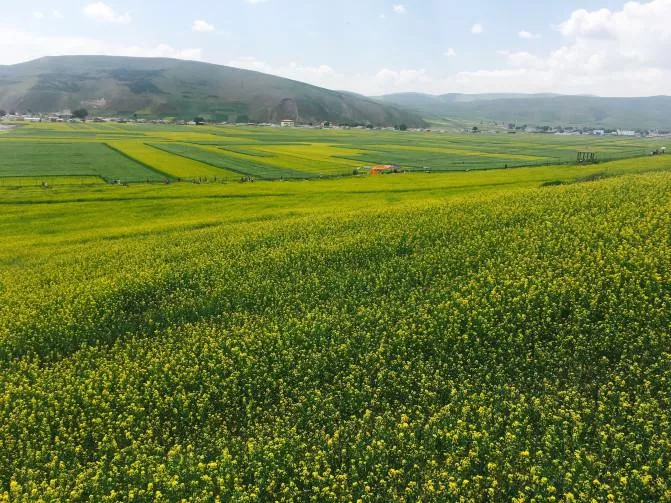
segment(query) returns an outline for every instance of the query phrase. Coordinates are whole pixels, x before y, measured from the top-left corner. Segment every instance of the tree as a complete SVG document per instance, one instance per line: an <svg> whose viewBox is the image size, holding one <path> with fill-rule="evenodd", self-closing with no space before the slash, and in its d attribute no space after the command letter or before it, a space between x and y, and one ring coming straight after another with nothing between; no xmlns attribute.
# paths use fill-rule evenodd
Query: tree
<svg viewBox="0 0 671 503"><path fill-rule="evenodd" d="M479 128L477 126L473 126L472 131L473 133L477 133L479 132Z"/></svg>
<svg viewBox="0 0 671 503"><path fill-rule="evenodd" d="M4 109L0 109L0 117L3 117L7 115L7 113Z"/></svg>
<svg viewBox="0 0 671 503"><path fill-rule="evenodd" d="M195 124L197 125L201 125L205 124L205 119L202 117L198 116L193 119L193 122L197 123Z"/></svg>
<svg viewBox="0 0 671 503"><path fill-rule="evenodd" d="M83 108L79 108L81 109L74 110L72 113L72 117L75 118L79 119L84 120L88 117L88 113L87 109Z"/></svg>
<svg viewBox="0 0 671 503"><path fill-rule="evenodd" d="M408 127L406 124L402 124L397 128L401 131L407 131Z"/></svg>

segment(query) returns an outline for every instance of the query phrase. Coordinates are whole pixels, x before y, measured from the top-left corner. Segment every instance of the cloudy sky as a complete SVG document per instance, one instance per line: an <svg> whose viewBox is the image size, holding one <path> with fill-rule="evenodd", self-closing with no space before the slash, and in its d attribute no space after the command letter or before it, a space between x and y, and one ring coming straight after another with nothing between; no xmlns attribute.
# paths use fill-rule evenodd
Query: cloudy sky
<svg viewBox="0 0 671 503"><path fill-rule="evenodd" d="M634 96L671 94L671 0L657 0L625 3L621 0L395 0L191 0L187 2L167 2L163 0L33 0L26 2L0 1L0 64L13 64L48 55L77 54L102 54L186 58L252 69L304 81L334 89L344 89L371 95L407 91L435 93L528 92L588 93L609 96Z"/></svg>

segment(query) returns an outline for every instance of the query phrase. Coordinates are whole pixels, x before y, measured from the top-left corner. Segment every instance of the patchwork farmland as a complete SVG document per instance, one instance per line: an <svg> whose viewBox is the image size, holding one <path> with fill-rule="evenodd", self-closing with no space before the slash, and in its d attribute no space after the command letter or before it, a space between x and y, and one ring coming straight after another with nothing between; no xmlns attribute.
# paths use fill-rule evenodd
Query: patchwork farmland
<svg viewBox="0 0 671 503"><path fill-rule="evenodd" d="M595 153L602 162L643 156L664 143L659 140L583 137L561 137L550 135L459 135L351 130L281 129L237 127L178 127L143 125L97 124L35 124L14 129L0 135L0 184L76 183L90 182L94 177L100 181L129 183L167 181L231 182L247 177L259 180L305 179L347 176L357 173L366 173L365 167L373 165L398 165L402 171L440 172L490 170L530 166L569 166L575 163L577 152L587 150Z"/></svg>

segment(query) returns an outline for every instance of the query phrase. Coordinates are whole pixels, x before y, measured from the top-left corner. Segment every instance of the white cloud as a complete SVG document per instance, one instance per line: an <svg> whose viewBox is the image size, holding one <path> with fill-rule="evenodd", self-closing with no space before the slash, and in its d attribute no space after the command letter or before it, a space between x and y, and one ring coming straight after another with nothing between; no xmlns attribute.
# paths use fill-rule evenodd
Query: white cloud
<svg viewBox="0 0 671 503"><path fill-rule="evenodd" d="M523 31L518 32L518 37L524 39L528 40L535 39L539 39L541 38L540 34L536 34L525 30L521 30Z"/></svg>
<svg viewBox="0 0 671 503"><path fill-rule="evenodd" d="M457 55L457 53L455 49L453 48L448 48L446 52L443 54L447 57L453 57Z"/></svg>
<svg viewBox="0 0 671 503"><path fill-rule="evenodd" d="M458 74L457 78L463 81L469 81L474 87L515 91L550 91L568 93L590 93L611 96L629 96L663 94L671 94L671 38L671 0L653 0L645 3L630 1L619 10L613 11L606 9L591 11L583 9L574 11L568 19L559 25L558 30L564 38L564 44L547 54L537 55L526 52L499 52L506 64L503 68Z"/></svg>
<svg viewBox="0 0 671 503"><path fill-rule="evenodd" d="M299 63L275 62L271 63L251 57L233 59L227 64L278 75L333 89L347 89L370 95L407 91L415 91L439 94L450 92L555 92L571 94L598 94L608 96L630 96L671 94L671 4L671 0L651 0L646 2L629 2L615 10L577 10L556 28L562 42L549 51L536 48L525 51L500 51L498 63L477 70L447 74L447 64L429 70L421 68L376 68L360 73L347 73L341 68L335 68L326 64L308 65ZM82 37L49 37L21 31L13 27L0 26L0 64L10 64L50 54L100 54L174 57L188 59L203 59L201 49L176 48L165 44L142 46L133 46ZM484 32L484 26L474 25L472 32ZM448 49L444 54L450 58L453 53Z"/></svg>
<svg viewBox="0 0 671 503"><path fill-rule="evenodd" d="M196 20L193 22L192 29L193 31L202 33L211 32L215 31L215 27L207 22L203 20Z"/></svg>
<svg viewBox="0 0 671 503"><path fill-rule="evenodd" d="M69 36L45 36L17 29L11 26L0 25L0 64L14 64L49 55L104 55L150 57L165 57L181 59L203 60L202 50L198 48L176 48L168 44L162 44L144 46L134 45L125 45L87 37Z"/></svg>
<svg viewBox="0 0 671 503"><path fill-rule="evenodd" d="M120 47L116 49L122 55L141 57L154 57L169 58L199 61L203 59L202 53L202 49L198 48L193 48L181 49L175 48L169 44L162 43L152 47L132 46Z"/></svg>
<svg viewBox="0 0 671 503"><path fill-rule="evenodd" d="M116 14L112 8L103 2L99 2L86 5L83 10L84 14L88 17L97 21L122 24L127 24L131 22L131 18L128 13L121 15Z"/></svg>
<svg viewBox="0 0 671 503"><path fill-rule="evenodd" d="M262 72L269 73L274 69L271 66L264 62L252 56L241 56L227 62L226 64L233 67Z"/></svg>
<svg viewBox="0 0 671 503"><path fill-rule="evenodd" d="M326 64L315 66L306 66L295 63L276 66L253 57L248 56L236 58L227 62L227 65L266 73L305 82L325 88L339 90L349 90L368 95L379 95L396 91L417 89L436 93L441 92L443 82L432 79L425 69L405 69L397 70L384 68L373 74L347 74L338 71Z"/></svg>
<svg viewBox="0 0 671 503"><path fill-rule="evenodd" d="M547 62L543 59L536 56L528 52L523 51L519 52L511 52L503 50L497 52L511 65L517 68L529 68L540 69L547 68Z"/></svg>
<svg viewBox="0 0 671 503"><path fill-rule="evenodd" d="M42 11L34 11L33 13L33 17L40 20L44 19L48 16ZM64 17L62 13L58 10L53 10L50 12L51 16L55 19L64 19Z"/></svg>
<svg viewBox="0 0 671 503"><path fill-rule="evenodd" d="M400 4L394 4L392 8L393 12L399 15L402 15L407 13L407 9L404 5Z"/></svg>
<svg viewBox="0 0 671 503"><path fill-rule="evenodd" d="M226 63L229 66L257 71L305 82L322 87L333 89L341 89L350 88L347 83L349 78L344 74L336 72L330 65L323 64L316 66L307 66L292 62L285 65L275 66L251 56L243 56L231 60Z"/></svg>
<svg viewBox="0 0 671 503"><path fill-rule="evenodd" d="M482 24L478 23L476 24L474 24L471 28L471 33L477 35L482 34L484 31L484 27Z"/></svg>

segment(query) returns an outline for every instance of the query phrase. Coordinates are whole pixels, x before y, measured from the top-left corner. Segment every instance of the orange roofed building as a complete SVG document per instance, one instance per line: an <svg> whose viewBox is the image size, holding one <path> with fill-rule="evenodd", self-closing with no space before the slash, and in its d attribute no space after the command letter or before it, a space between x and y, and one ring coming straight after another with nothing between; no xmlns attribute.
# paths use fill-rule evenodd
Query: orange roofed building
<svg viewBox="0 0 671 503"><path fill-rule="evenodd" d="M398 172L398 166L394 165L378 165L372 167L370 173L372 175L385 174L391 173Z"/></svg>

